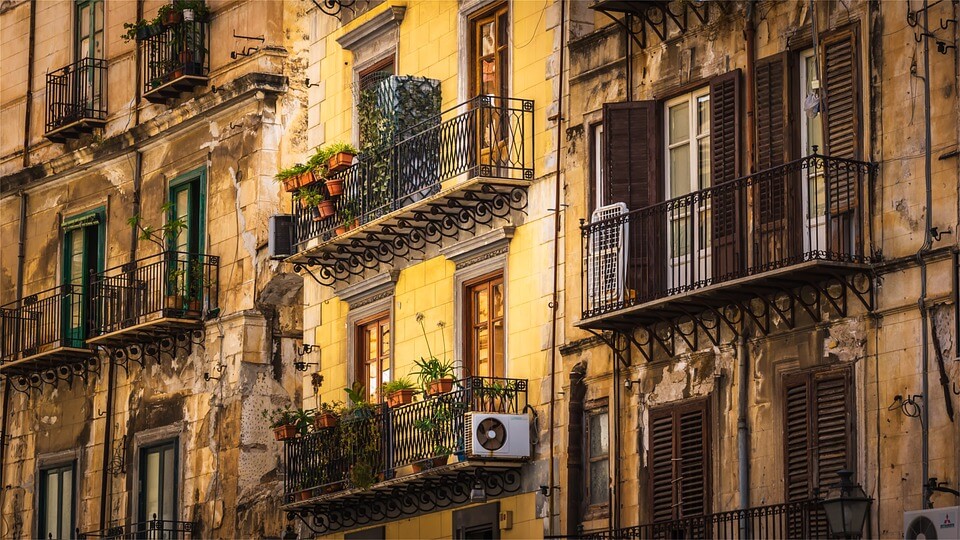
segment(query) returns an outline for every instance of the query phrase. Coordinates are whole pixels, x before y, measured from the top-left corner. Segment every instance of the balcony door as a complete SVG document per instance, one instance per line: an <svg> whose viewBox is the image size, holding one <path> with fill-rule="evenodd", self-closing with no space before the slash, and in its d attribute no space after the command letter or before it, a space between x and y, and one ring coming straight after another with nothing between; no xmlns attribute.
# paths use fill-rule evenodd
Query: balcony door
<svg viewBox="0 0 960 540"><path fill-rule="evenodd" d="M474 103L476 123L476 152L480 167L510 166L509 113L505 99L509 93L509 14L507 4L504 3L473 18L471 23L470 66L470 81L471 97L480 99Z"/></svg>
<svg viewBox="0 0 960 540"><path fill-rule="evenodd" d="M391 380L391 352L390 319L389 312L382 312L357 323L357 375L356 379L364 384L368 401L375 402L381 400L382 396L380 390L383 384Z"/></svg>
<svg viewBox="0 0 960 540"><path fill-rule="evenodd" d="M467 355L465 366L470 376L501 378L505 376L505 332L504 323L505 301L503 272L497 272L465 284L467 337L468 337Z"/></svg>
<svg viewBox="0 0 960 540"><path fill-rule="evenodd" d="M205 173L199 172L186 175L175 180L170 184L168 220L180 223L180 228L176 235L168 240L171 253L168 259L168 275L171 287L175 293L185 298L202 300L204 276L205 269L202 263L204 236L204 205Z"/></svg>
<svg viewBox="0 0 960 540"><path fill-rule="evenodd" d="M88 112L85 116L93 116L92 111L100 109L101 95L95 90L102 87L98 79L101 75L101 70L95 69L94 62L98 59L104 59L104 0L84 0L76 2L75 29L75 58L78 62L77 69L81 70L81 75L77 80L77 84L82 86L75 89L78 94L72 103L85 107Z"/></svg>
<svg viewBox="0 0 960 540"><path fill-rule="evenodd" d="M801 183L802 195L802 206L804 214L803 248L805 253L827 249L827 227L825 177L822 164L812 162L805 174L805 181ZM812 116L805 113L800 115L800 138L804 156L813 155L815 146L822 154L824 147L822 114ZM814 82L817 78L815 66L815 54L812 48L799 53L799 94L802 100L814 93Z"/></svg>
<svg viewBox="0 0 960 540"><path fill-rule="evenodd" d="M61 326L62 346L82 348L86 335L89 307L91 273L103 271L104 220L102 208L64 220L64 227L61 303Z"/></svg>
<svg viewBox="0 0 960 540"><path fill-rule="evenodd" d="M138 523L143 524L151 520L176 521L178 516L178 452L176 441L171 441L140 449L139 476Z"/></svg>
<svg viewBox="0 0 960 540"><path fill-rule="evenodd" d="M667 242L668 276L668 288L681 289L709 279L711 274L711 206L709 197L690 196L694 192L711 187L710 135L711 102L709 88L701 89L666 102L665 111L666 154L665 158L666 172L665 193L668 200L675 199L675 204L668 204L666 209L668 238Z"/></svg>

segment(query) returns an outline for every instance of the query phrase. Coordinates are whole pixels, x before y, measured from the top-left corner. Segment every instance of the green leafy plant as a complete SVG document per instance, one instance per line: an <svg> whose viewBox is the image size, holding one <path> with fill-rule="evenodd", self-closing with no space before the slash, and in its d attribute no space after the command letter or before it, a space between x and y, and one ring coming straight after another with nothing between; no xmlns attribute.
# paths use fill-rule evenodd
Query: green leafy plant
<svg viewBox="0 0 960 540"><path fill-rule="evenodd" d="M351 387L345 389L349 402L346 407L340 427L343 444L351 463L349 474L350 482L356 487L366 489L375 482L375 471L379 468L381 461L381 455L379 445L381 439L380 424L374 416L378 408L369 402L366 398L364 385L356 381Z"/></svg>
<svg viewBox="0 0 960 540"><path fill-rule="evenodd" d="M333 156L339 153L344 152L355 155L359 152L352 144L342 141L338 141L318 148L314 154L309 158L306 164L307 169L320 169L323 175L326 171L326 162Z"/></svg>
<svg viewBox="0 0 960 540"><path fill-rule="evenodd" d="M275 179L279 182L304 173L311 169L307 165L299 163L295 164L295 165L282 169L275 175Z"/></svg>
<svg viewBox="0 0 960 540"><path fill-rule="evenodd" d="M295 413L288 405L283 407L279 407L272 409L265 409L260 413L264 419L269 422L269 428L275 428L288 425L296 425L296 420Z"/></svg>
<svg viewBox="0 0 960 540"><path fill-rule="evenodd" d="M445 325L443 321L439 321L437 326L440 331L443 345L443 360L434 355L430 346L430 342L426 334L424 322L424 315L419 312L416 316L416 321L420 324L423 336L427 347L428 357L422 357L414 362L418 369L413 373L417 378L421 386L425 391L430 382L446 378L453 378L455 373L453 363L447 360L446 356L445 339L443 333L443 329Z"/></svg>
<svg viewBox="0 0 960 540"><path fill-rule="evenodd" d="M391 394L391 393L403 390L412 390L416 389L416 385L413 382L406 378L401 377L397 379L384 383L382 387L381 392L385 395Z"/></svg>
<svg viewBox="0 0 960 540"><path fill-rule="evenodd" d="M326 198L319 188L311 186L307 186L300 189L293 197L296 200L300 201L307 207L317 206Z"/></svg>
<svg viewBox="0 0 960 540"><path fill-rule="evenodd" d="M167 13L178 12L189 9L194 11L195 20L206 20L209 15L209 9L203 0L174 0L174 3L163 4L158 10L156 17L150 20L142 19L132 23L124 23L123 27L126 31L121 37L126 41L136 39L139 30L149 27L160 27L163 19ZM162 30L158 28L157 33Z"/></svg>
<svg viewBox="0 0 960 540"><path fill-rule="evenodd" d="M339 416L343 412L344 406L343 402L337 401L332 402L320 402L316 409L316 414L331 414Z"/></svg>
<svg viewBox="0 0 960 540"><path fill-rule="evenodd" d="M139 231L139 240L155 242L162 250L166 248L163 240L172 240L177 238L181 232L187 228L187 224L185 218L175 216L174 205L171 201L162 205L161 210L168 218L163 224L158 227L144 224L142 216L139 214L133 216L128 219L128 225L135 228Z"/></svg>
<svg viewBox="0 0 960 540"><path fill-rule="evenodd" d="M314 420L313 414L311 411L299 408L293 411L294 424L299 434L303 435L307 434L313 424Z"/></svg>

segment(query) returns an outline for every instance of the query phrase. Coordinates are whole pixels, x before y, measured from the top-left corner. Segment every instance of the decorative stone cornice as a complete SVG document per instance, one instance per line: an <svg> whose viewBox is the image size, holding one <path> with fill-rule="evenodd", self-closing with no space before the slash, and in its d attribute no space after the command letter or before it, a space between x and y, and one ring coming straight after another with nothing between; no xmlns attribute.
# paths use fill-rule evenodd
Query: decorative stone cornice
<svg viewBox="0 0 960 540"><path fill-rule="evenodd" d="M374 302L390 296L393 294L400 271L395 269L350 285L336 291L338 297L349 305L350 309L354 309Z"/></svg>
<svg viewBox="0 0 960 540"><path fill-rule="evenodd" d="M441 249L439 253L454 262L458 270L472 265L507 253L510 240L514 237L515 227L511 226L505 226L473 237L469 239Z"/></svg>
<svg viewBox="0 0 960 540"><path fill-rule="evenodd" d="M353 50L361 47L373 39L378 37L387 30L394 28L400 24L404 18L406 7L402 5L389 6L389 7L369 20L348 31L335 40L346 50Z"/></svg>

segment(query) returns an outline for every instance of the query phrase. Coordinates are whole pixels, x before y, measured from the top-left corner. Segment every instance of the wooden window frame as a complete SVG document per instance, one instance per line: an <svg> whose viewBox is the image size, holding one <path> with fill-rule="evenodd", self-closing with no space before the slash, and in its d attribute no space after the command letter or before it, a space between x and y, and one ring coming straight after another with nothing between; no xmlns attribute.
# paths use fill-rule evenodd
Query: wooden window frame
<svg viewBox="0 0 960 540"><path fill-rule="evenodd" d="M465 282L463 286L464 296L464 311L463 316L465 335L464 366L465 376L479 376L475 348L474 330L478 326L473 319L474 306L473 291L481 286L486 285L489 291L488 298L490 318L487 322L487 330L491 347L490 356L488 360L492 367L490 377L505 377L507 372L506 367L506 338L507 330L506 326L507 294L505 276L502 268ZM503 339L500 344L503 358L503 366L496 366L495 361L494 323L499 319L503 326ZM503 292L503 315L498 319L493 316L493 301L492 288L498 280L501 284ZM497 371L498 367L502 372Z"/></svg>
<svg viewBox="0 0 960 540"><path fill-rule="evenodd" d="M584 478L583 482L584 496L584 520L600 519L609 515L610 501L609 490L606 502L598 503L592 502L593 494L591 490L591 475L593 464L603 460L607 460L607 469L608 485L612 478L610 471L610 443L613 439L613 432L610 428L610 413L607 399L593 401L585 407L583 413L583 452ZM591 455L591 434L590 423L591 417L600 415L607 415L608 443L606 453L598 456Z"/></svg>
<svg viewBox="0 0 960 540"><path fill-rule="evenodd" d="M704 515L710 514L712 506L712 468L710 448L712 441L712 432L710 428L711 416L710 397L702 397L663 405L651 408L649 412L650 440L648 445L647 480L647 510L650 516L650 521L653 521L654 484L652 455L653 441L652 427L655 419L664 416L672 416L671 434L672 440L672 503L674 515L673 520L686 518L695 516L678 516L679 509L677 481L680 477L678 470L680 459L677 458L679 447L679 437L678 420L681 414L700 409L703 414L702 442L704 455L703 460Z"/></svg>
<svg viewBox="0 0 960 540"><path fill-rule="evenodd" d="M510 53L510 14L508 2L501 2L472 14L468 18L469 29L468 68L468 99L480 95L481 67L484 56L480 56L480 26L486 22L492 21L497 25L501 15L506 14L508 28L506 30L507 39L505 44L495 44L493 56L499 79L499 90L503 92L502 98L509 94L509 71L511 62ZM498 37L500 29L496 27ZM502 55L506 55L505 60Z"/></svg>
<svg viewBox="0 0 960 540"><path fill-rule="evenodd" d="M138 524L150 521L154 517L146 515L146 497L145 479L148 472L146 457L151 452L161 451L166 448L172 448L174 459L173 485L171 488L173 492L173 512L174 520L178 520L181 514L179 490L181 481L180 474L180 439L172 439L153 443L139 447L138 452L138 475L137 506ZM158 477L162 483L165 479L164 475L163 462L161 458ZM158 519L164 520L163 515L158 515ZM163 488L160 493L162 502ZM161 488L166 487L161 484Z"/></svg>
<svg viewBox="0 0 960 540"><path fill-rule="evenodd" d="M71 473L71 483L69 487L71 494L71 504L69 510L69 525L68 530L73 534L76 526L77 492L77 464L75 460L70 462L44 466L39 471L38 499L37 532L39 538L47 538L52 532L46 529L46 522L47 513L51 510L46 503L47 475L53 473L58 474L58 488L57 518L60 522L63 517L63 498L64 488L62 474L69 469ZM59 524L57 533L59 537L59 529L63 524Z"/></svg>
<svg viewBox="0 0 960 540"><path fill-rule="evenodd" d="M382 337L382 328L385 324L392 336L393 331L390 310L383 310L354 322L355 356L354 368L355 372L355 381L359 381L364 385L367 398L371 402L382 402L384 398L380 390L385 382L383 378L384 362L388 363L392 378L393 369L392 362L392 342L388 348L388 353L383 355L384 341ZM368 341L364 337L365 331L373 325L377 325L377 344L378 348L377 361L379 369L377 374L378 384L377 392L373 392L368 386L369 377L367 371L369 364L367 350Z"/></svg>

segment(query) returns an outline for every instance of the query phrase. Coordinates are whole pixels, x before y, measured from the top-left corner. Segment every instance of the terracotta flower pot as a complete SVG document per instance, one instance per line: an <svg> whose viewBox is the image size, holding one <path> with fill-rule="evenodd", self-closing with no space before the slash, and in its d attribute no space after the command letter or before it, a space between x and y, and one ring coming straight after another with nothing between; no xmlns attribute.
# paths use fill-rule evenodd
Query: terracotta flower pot
<svg viewBox="0 0 960 540"><path fill-rule="evenodd" d="M319 203L317 207L318 208L319 216L321 220L329 218L335 215L336 211L333 201L325 199Z"/></svg>
<svg viewBox="0 0 960 540"><path fill-rule="evenodd" d="M445 456L438 456L434 458L433 459L433 466L436 467L441 467L447 465L448 459L449 456L443 455Z"/></svg>
<svg viewBox="0 0 960 540"><path fill-rule="evenodd" d="M387 395L387 402L390 407L396 407L412 403L415 391L412 389L403 389L391 393Z"/></svg>
<svg viewBox="0 0 960 540"><path fill-rule="evenodd" d="M328 194L333 197L342 195L343 191L343 187L344 181L342 178L328 178L325 180L325 184Z"/></svg>
<svg viewBox="0 0 960 540"><path fill-rule="evenodd" d="M342 170L351 166L355 155L348 152L340 152L328 158L327 165L328 173L333 173Z"/></svg>
<svg viewBox="0 0 960 540"><path fill-rule="evenodd" d="M453 387L454 379L450 378L442 378L431 381L428 385L428 395L433 396L450 392Z"/></svg>
<svg viewBox="0 0 960 540"><path fill-rule="evenodd" d="M316 182L316 178L312 170L308 170L298 175L297 176L298 187L305 187L310 185Z"/></svg>
<svg viewBox="0 0 960 540"><path fill-rule="evenodd" d="M345 234L348 230L345 225L341 225L337 227L336 226L335 233L337 236Z"/></svg>
<svg viewBox="0 0 960 540"><path fill-rule="evenodd" d="M292 176L287 178L282 181L283 185L285 191L291 193L299 189L299 176Z"/></svg>
<svg viewBox="0 0 960 540"><path fill-rule="evenodd" d="M297 433L296 426L292 424L278 426L274 428L274 434L277 441L284 441L296 438Z"/></svg>
<svg viewBox="0 0 960 540"><path fill-rule="evenodd" d="M311 498L312 492L312 491L308 489L309 490L303 490L297 493L297 501L305 501Z"/></svg>
<svg viewBox="0 0 960 540"><path fill-rule="evenodd" d="M326 412L315 415L314 424L315 429L321 429L333 427L337 425L338 421L338 417L332 413Z"/></svg>
<svg viewBox="0 0 960 540"><path fill-rule="evenodd" d="M177 11L167 11L164 15L161 22L164 26L173 26L180 23L182 20L182 11Z"/></svg>
<svg viewBox="0 0 960 540"><path fill-rule="evenodd" d="M428 459L427 460L417 461L412 464L413 472L418 473L422 472L431 468L433 464L432 460Z"/></svg>

